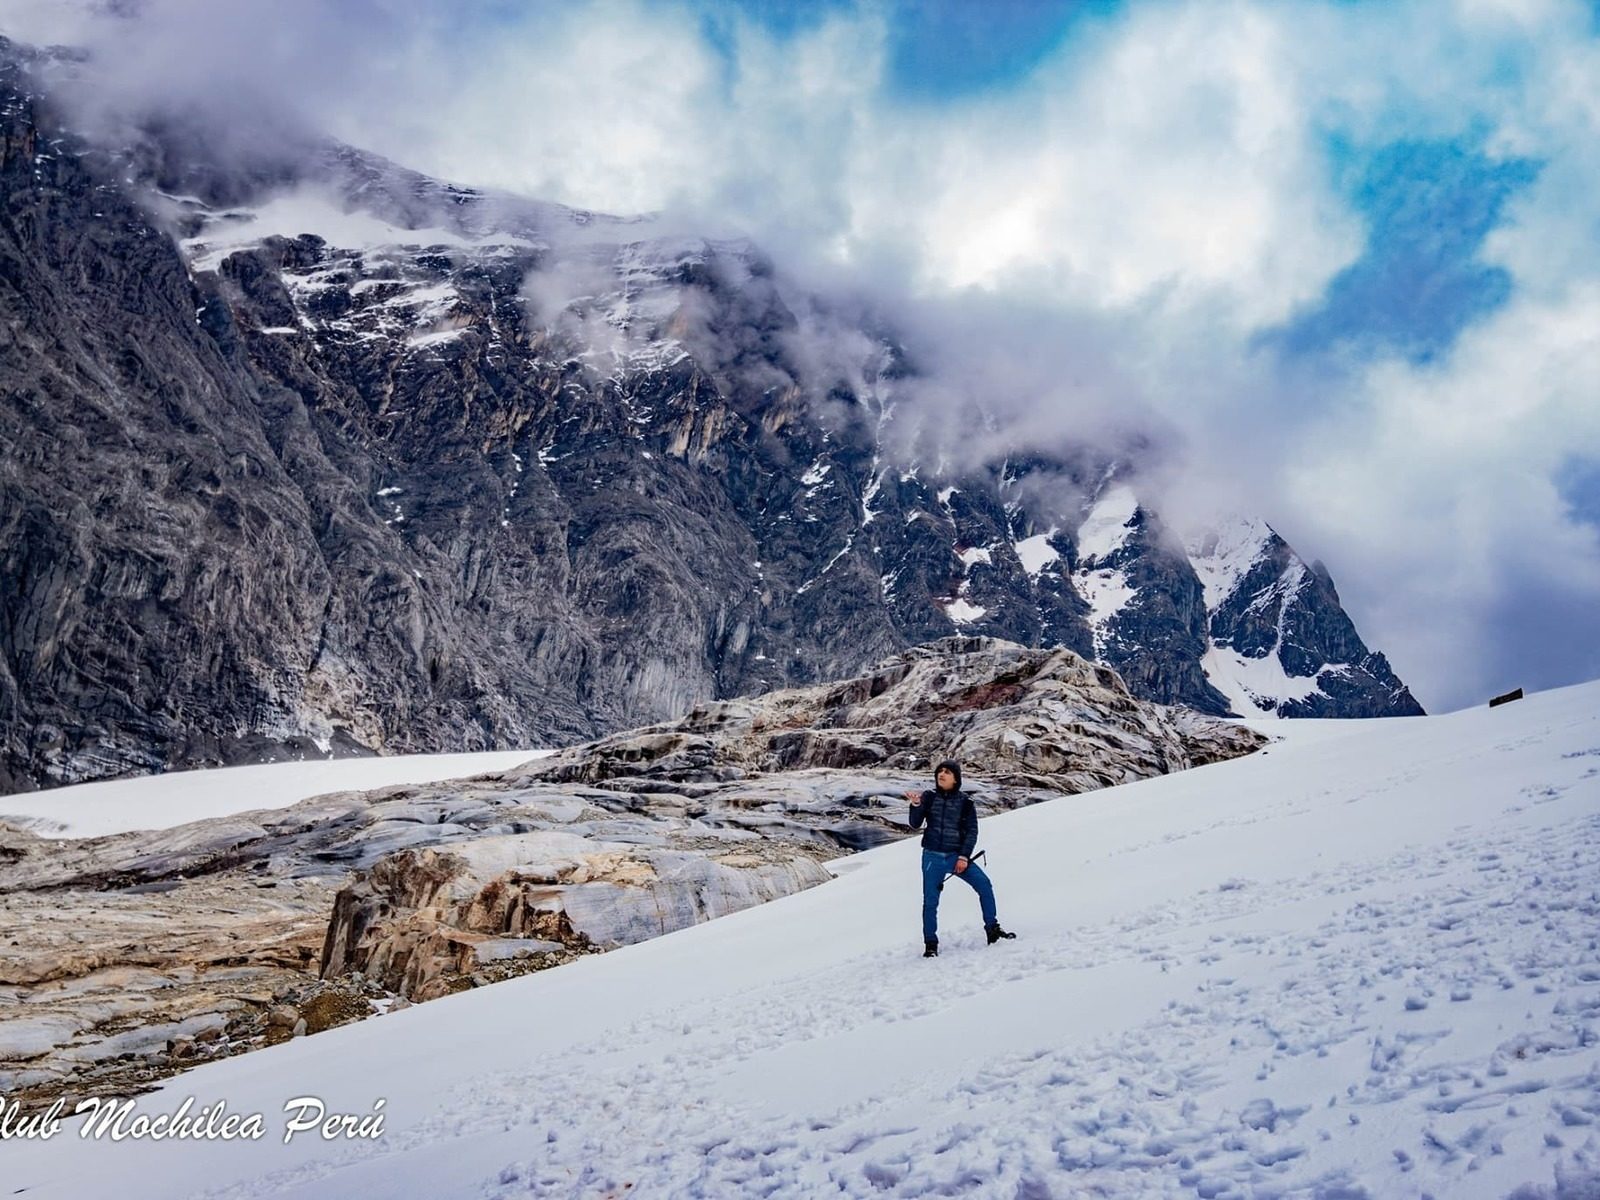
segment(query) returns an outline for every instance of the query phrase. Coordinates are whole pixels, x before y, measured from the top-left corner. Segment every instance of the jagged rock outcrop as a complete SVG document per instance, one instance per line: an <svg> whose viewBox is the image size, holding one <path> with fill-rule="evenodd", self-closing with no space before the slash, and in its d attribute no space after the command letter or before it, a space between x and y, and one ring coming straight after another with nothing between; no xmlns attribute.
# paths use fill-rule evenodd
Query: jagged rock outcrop
<svg viewBox="0 0 1600 1200"><path fill-rule="evenodd" d="M226 874L187 879L174 875L142 884L87 880L56 888L8 873L0 892L0 916L8 933L0 944L0 1092L25 1103L69 1092L82 1095L136 1088L193 1064L269 1042L270 1008L310 986L336 885L331 879L255 879ZM0 824L0 858L11 866L53 856L56 846Z"/></svg>
<svg viewBox="0 0 1600 1200"><path fill-rule="evenodd" d="M1115 667L1136 694L1166 704L1184 704L1206 713L1229 713L1228 700L1208 680L1203 659L1207 646L1207 615L1200 584L1189 561L1156 514L1140 503L1132 488L1109 480L1094 502L1078 532L1073 580L1090 605L1089 621L1096 657Z"/></svg>

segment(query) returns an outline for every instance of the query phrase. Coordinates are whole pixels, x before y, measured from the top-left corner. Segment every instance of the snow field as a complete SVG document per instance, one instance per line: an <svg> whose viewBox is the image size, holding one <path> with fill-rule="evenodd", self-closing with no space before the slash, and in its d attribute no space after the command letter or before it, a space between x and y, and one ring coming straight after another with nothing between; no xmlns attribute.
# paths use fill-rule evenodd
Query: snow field
<svg viewBox="0 0 1600 1200"><path fill-rule="evenodd" d="M826 886L654 941L199 1069L141 1100L141 1111L170 1111L187 1095L274 1117L292 1095L318 1094L332 1111L366 1112L383 1096L388 1128L375 1142L162 1143L53 1141L0 1147L8 1178L32 1196L147 1195L707 1196L1310 1197L1556 1198L1600 1195L1600 683L1487 709L1387 722L1260 723L1283 740L1251 757L984 819L981 833L1003 920L1020 939L985 947L971 890L952 880L941 908L941 958L921 960L915 842L867 851Z"/></svg>
<svg viewBox="0 0 1600 1200"><path fill-rule="evenodd" d="M547 749L424 755L409 755L318 759L223 768L178 771L132 779L88 783L0 797L0 818L20 825L42 837L92 837L142 829L166 829L193 821L254 810L285 807L307 798L336 791L376 788L404 783L419 784L508 769L553 753Z"/></svg>

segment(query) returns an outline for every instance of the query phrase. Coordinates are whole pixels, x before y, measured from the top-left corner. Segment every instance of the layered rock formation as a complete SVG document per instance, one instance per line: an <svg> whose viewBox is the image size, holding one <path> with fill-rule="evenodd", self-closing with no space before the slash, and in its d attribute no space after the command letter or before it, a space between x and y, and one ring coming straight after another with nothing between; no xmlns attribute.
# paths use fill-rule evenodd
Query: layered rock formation
<svg viewBox="0 0 1600 1200"><path fill-rule="evenodd" d="M0 1091L34 1100L82 1087L129 1087L208 1056L234 1052L368 1013L396 998L422 1000L673 930L826 881L828 859L907 834L903 789L926 785L931 762L953 753L965 760L979 808L987 813L1248 753L1265 740L1241 726L1135 699L1114 672L1065 650L1036 650L987 638L955 638L903 652L846 681L703 706L682 720L607 738L513 770L440 783L331 794L282 808L97 839L48 840L0 823L1 900L13 938L0 957Z"/></svg>
<svg viewBox="0 0 1600 1200"><path fill-rule="evenodd" d="M647 791L662 787L697 792L760 779L767 774L826 767L928 774L938 760L951 756L973 764L987 803L1002 804L1006 796L1085 791L1237 756L1264 744L1262 736L1240 726L1137 700L1117 674L1068 650L1037 650L992 638L955 636L893 655L860 676L842 682L701 706L677 722L631 731L543 758L528 767L529 778Z"/></svg>
<svg viewBox="0 0 1600 1200"><path fill-rule="evenodd" d="M1098 657L1122 672L1136 696L1226 712L1230 701L1208 678L1203 589L1187 553L1138 499L1139 448L944 464L912 432L916 365L891 333L829 313L826 303L796 292L751 245L667 237L649 225L454 188L341 145L305 144L239 163L174 125L109 153L67 131L16 47L0 42L0 789L14 790L199 764L375 750L384 753L572 742L662 718L701 702L855 672L907 644L967 631ZM1409 697L1375 657L1324 694L1319 713L1408 712ZM1294 664L1318 689L1355 650ZM1306 594L1336 624L1332 588Z"/></svg>

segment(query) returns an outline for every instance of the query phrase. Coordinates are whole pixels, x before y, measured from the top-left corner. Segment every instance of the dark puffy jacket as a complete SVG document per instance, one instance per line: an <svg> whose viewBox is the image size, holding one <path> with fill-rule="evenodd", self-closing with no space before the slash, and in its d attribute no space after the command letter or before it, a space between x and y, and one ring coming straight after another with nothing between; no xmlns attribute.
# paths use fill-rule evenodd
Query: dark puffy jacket
<svg viewBox="0 0 1600 1200"><path fill-rule="evenodd" d="M977 815L974 801L959 788L960 770L952 764L940 764L953 766L958 783L957 789L949 792L933 789L922 791L920 803L910 806L909 822L912 828L925 826L921 842L924 849L941 853L954 853L970 859L977 843Z"/></svg>

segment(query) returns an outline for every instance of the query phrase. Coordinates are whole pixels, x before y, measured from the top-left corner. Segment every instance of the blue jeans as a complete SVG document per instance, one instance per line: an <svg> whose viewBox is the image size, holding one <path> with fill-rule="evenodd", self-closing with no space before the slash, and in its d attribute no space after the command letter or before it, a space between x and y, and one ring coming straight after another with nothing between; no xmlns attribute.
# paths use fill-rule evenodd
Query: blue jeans
<svg viewBox="0 0 1600 1200"><path fill-rule="evenodd" d="M923 906L922 911L924 941L931 941L937 938L937 915L941 884L945 876L954 870L958 855L953 853L940 853L923 849L922 856ZM985 925L993 924L997 921L995 900L990 880L978 865L969 861L965 870L954 878L965 881L977 892Z"/></svg>

